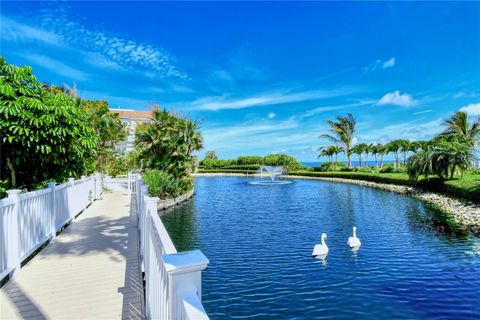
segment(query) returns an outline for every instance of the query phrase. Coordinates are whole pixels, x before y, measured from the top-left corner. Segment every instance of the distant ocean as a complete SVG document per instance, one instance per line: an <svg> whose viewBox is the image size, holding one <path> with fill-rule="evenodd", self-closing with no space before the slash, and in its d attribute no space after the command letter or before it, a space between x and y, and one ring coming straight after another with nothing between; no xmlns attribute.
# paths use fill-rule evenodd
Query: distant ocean
<svg viewBox="0 0 480 320"><path fill-rule="evenodd" d="M309 167L315 167L319 166L324 162L328 162L326 161L319 161L317 162L300 162L303 164ZM368 162L368 166L375 166L376 164L377 163L373 160L374 161L369 160ZM359 166L359 161L353 161L352 159L352 166L357 167ZM395 161L391 160L384 160L384 165L388 163L392 163ZM361 166L365 166L365 161L363 161ZM342 162L346 164L346 161L340 161L338 162ZM378 164L380 164L380 161L378 161Z"/></svg>

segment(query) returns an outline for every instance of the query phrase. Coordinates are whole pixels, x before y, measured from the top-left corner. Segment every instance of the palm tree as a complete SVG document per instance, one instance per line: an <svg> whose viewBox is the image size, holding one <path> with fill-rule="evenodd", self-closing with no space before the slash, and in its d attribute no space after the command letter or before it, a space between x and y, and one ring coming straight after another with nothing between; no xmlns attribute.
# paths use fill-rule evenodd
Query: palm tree
<svg viewBox="0 0 480 320"><path fill-rule="evenodd" d="M344 153L344 148L340 146L336 145L331 146L328 148L331 148L332 152L335 156L335 163L339 162L338 161L338 154L343 153Z"/></svg>
<svg viewBox="0 0 480 320"><path fill-rule="evenodd" d="M330 140L339 145L343 146L347 157L347 165L351 168L351 152L352 144L355 132L356 121L352 114L350 113L345 116L337 116L336 121L327 120L327 124L331 127L331 134L324 134L320 135L320 138L325 138Z"/></svg>
<svg viewBox="0 0 480 320"><path fill-rule="evenodd" d="M320 154L319 152L318 158L327 157L328 157L330 162L332 161L333 153L331 149L328 148L330 147L321 147L320 149L319 147Z"/></svg>
<svg viewBox="0 0 480 320"><path fill-rule="evenodd" d="M391 141L387 144L388 152L392 152L394 155L396 164L396 168L400 166L399 154L398 153L401 147L400 140L395 140Z"/></svg>
<svg viewBox="0 0 480 320"><path fill-rule="evenodd" d="M358 144L354 146L351 151L356 154L358 155L359 161L359 166L361 169L362 165L362 155L364 152L364 144Z"/></svg>
<svg viewBox="0 0 480 320"><path fill-rule="evenodd" d="M407 140L401 139L399 139L398 142L400 149L403 154L404 162L403 162L405 167L407 160L407 154L410 150L411 146L411 142Z"/></svg>
<svg viewBox="0 0 480 320"><path fill-rule="evenodd" d="M365 161L366 165L364 166L368 167L369 166L368 161L369 152L370 153L372 153L373 144L364 144L364 150L366 154L366 158Z"/></svg>
<svg viewBox="0 0 480 320"><path fill-rule="evenodd" d="M383 145L379 144L377 145L378 153L381 158L380 164L380 168L383 168L384 158L384 157L387 153L388 155L389 149L387 145Z"/></svg>
<svg viewBox="0 0 480 320"><path fill-rule="evenodd" d="M468 116L466 112L458 111L450 118L444 121L443 125L447 127L441 135L446 136L455 136L464 140L473 147L477 146L479 142L480 132L480 118L479 118L471 124L470 124L468 120Z"/></svg>
<svg viewBox="0 0 480 320"><path fill-rule="evenodd" d="M375 167L379 168L378 167L378 159L377 157L379 153L380 149L380 145L378 144L371 144L370 147L370 153L374 156L375 162Z"/></svg>

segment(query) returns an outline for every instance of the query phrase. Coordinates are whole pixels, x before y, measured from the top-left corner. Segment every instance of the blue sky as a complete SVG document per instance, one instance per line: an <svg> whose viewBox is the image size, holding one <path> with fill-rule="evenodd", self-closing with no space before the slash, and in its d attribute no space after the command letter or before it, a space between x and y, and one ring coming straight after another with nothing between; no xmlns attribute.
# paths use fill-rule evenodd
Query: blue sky
<svg viewBox="0 0 480 320"><path fill-rule="evenodd" d="M40 81L61 84L76 85L82 98L109 100L111 107L144 110L153 101L166 108L202 121L205 149L213 149L223 158L234 158L239 155L263 155L274 152L288 153L303 161L315 161L317 147L330 143L317 137L328 130L325 120L350 112L357 118L358 126L356 137L359 142L386 142L394 138L427 139L441 131L441 121L459 109L467 110L472 117L480 115L480 3L384 2L349 3L317 2L294 3L284 2L207 3L129 2L1 2L1 54L13 65L31 65Z"/></svg>

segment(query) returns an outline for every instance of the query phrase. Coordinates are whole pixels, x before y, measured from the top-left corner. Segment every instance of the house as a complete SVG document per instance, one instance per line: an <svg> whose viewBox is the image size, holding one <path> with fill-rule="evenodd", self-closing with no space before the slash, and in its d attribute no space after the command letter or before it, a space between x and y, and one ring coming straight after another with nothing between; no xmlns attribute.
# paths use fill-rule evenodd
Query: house
<svg viewBox="0 0 480 320"><path fill-rule="evenodd" d="M115 152L127 153L133 151L134 147L135 133L136 128L138 124L149 122L153 117L152 112L148 111L138 111L131 109L110 109L110 113L111 112L119 114L119 117L122 122L127 124L128 134L125 140L116 144L115 148Z"/></svg>

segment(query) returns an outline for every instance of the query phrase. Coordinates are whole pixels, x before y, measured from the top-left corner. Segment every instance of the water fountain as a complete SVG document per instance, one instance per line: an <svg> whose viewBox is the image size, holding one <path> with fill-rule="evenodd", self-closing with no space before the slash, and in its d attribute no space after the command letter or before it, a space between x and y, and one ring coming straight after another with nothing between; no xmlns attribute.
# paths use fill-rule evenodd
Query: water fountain
<svg viewBox="0 0 480 320"><path fill-rule="evenodd" d="M267 176L271 179L269 180L264 180L248 182L251 184L262 185L275 185L288 184L292 183L292 181L282 180L278 180L277 177L281 175L285 172L284 168L281 166L262 166L259 170L259 175L263 177L263 176Z"/></svg>

